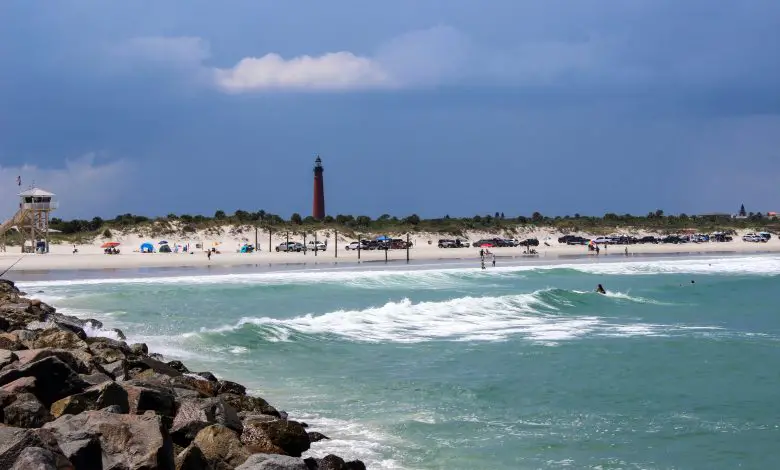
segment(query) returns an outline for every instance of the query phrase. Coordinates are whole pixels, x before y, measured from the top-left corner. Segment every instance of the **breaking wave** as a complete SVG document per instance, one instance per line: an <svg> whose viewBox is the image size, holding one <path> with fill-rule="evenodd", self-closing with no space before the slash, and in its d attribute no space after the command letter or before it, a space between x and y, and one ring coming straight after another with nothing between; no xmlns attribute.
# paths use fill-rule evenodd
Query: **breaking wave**
<svg viewBox="0 0 780 470"><path fill-rule="evenodd" d="M578 303L605 301L599 294L558 289L546 289L527 294L492 297L464 297L447 300L415 303L408 299L388 302L383 305L357 310L339 310L321 314L308 314L288 319L264 317L246 317L234 324L183 334L189 338L203 335L228 334L248 328L255 329L266 341L291 341L303 336L323 336L361 342L381 342L412 343L441 340L448 341L500 341L516 335L530 340L548 343L575 339L587 335L627 336L642 335L660 335L678 328L670 325L634 324L628 326L611 322L610 318L588 315L571 315L565 312ZM615 292L606 298L611 302L632 302L645 303L653 301Z"/></svg>

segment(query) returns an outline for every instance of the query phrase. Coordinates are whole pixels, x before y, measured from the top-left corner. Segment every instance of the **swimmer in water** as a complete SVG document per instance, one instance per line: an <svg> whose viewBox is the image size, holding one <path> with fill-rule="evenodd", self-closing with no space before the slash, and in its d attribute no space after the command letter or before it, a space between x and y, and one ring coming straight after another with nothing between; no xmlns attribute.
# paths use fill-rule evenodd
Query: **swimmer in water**
<svg viewBox="0 0 780 470"><path fill-rule="evenodd" d="M602 285L600 284L598 284L598 286L596 290L596 292L602 294L606 294L606 292Z"/></svg>

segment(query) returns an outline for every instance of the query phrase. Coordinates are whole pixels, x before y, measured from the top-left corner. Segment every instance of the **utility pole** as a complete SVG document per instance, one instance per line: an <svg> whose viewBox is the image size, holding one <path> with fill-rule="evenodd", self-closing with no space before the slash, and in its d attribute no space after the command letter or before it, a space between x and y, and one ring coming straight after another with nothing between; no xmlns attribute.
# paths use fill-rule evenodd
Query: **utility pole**
<svg viewBox="0 0 780 470"><path fill-rule="evenodd" d="M335 258L339 257L338 256L338 232L339 231L335 230L335 240L334 244L335 254Z"/></svg>
<svg viewBox="0 0 780 470"><path fill-rule="evenodd" d="M254 243L255 248L259 251L258 240L258 228L259 227L255 226L255 245Z"/></svg>
<svg viewBox="0 0 780 470"><path fill-rule="evenodd" d="M408 233L407 234L406 253L406 260L408 264L410 260L410 237Z"/></svg>
<svg viewBox="0 0 780 470"><path fill-rule="evenodd" d="M317 256L318 252L317 235L317 233L315 229L314 235L314 239L315 247L314 252L315 250L315 257Z"/></svg>
<svg viewBox="0 0 780 470"><path fill-rule="evenodd" d="M389 246L387 245L386 244L384 248L385 254L385 261L387 264L388 260L388 256Z"/></svg>
<svg viewBox="0 0 780 470"><path fill-rule="evenodd" d="M272 250L272 230L269 225L268 229L269 233L269 254Z"/></svg>
<svg viewBox="0 0 780 470"><path fill-rule="evenodd" d="M362 245L361 241L361 237L362 236L358 235L358 260L360 260L361 254L361 245Z"/></svg>
<svg viewBox="0 0 780 470"><path fill-rule="evenodd" d="M304 232L303 237L303 249L304 255L306 255L307 249L306 240L307 236L306 232Z"/></svg>

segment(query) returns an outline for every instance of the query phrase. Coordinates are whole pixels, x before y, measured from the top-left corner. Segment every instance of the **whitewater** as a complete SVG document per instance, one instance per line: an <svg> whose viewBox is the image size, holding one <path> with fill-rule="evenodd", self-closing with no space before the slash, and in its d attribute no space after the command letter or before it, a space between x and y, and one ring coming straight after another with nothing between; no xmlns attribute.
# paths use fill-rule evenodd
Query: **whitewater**
<svg viewBox="0 0 780 470"><path fill-rule="evenodd" d="M780 414L775 398L780 376L765 367L780 361L780 327L775 298L780 279L780 257L764 255L545 264L515 264L486 269L456 263L422 266L350 266L333 269L236 271L217 274L195 271L172 274L153 271L110 276L74 272L63 277L20 281L20 288L65 312L123 329L130 342L146 342L151 350L243 383L333 439L315 444L310 454L321 457L331 452L366 461L370 468L735 468L765 468L774 461L779 430L772 418ZM607 296L593 292L599 282L607 288Z"/></svg>

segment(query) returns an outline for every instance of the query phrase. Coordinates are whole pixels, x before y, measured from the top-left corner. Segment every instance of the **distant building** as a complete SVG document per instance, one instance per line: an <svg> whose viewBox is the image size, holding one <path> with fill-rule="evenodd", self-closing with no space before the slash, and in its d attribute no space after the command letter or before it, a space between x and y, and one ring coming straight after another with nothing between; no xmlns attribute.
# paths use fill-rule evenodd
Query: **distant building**
<svg viewBox="0 0 780 470"><path fill-rule="evenodd" d="M312 215L314 219L319 220L324 219L325 215L324 183L323 176L324 167L323 168L321 159L318 155L315 161L314 169L313 202L313 206Z"/></svg>

